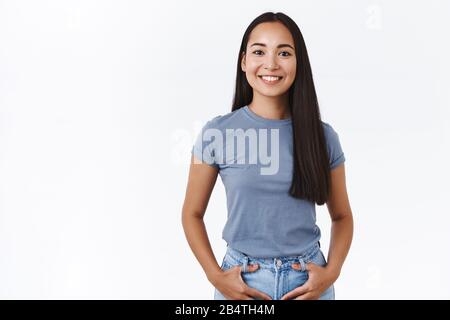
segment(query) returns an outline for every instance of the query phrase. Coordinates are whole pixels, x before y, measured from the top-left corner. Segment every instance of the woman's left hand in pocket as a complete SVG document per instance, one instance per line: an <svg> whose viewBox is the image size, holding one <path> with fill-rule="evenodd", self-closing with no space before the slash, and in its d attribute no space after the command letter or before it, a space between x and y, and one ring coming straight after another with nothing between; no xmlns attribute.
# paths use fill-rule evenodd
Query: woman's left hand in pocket
<svg viewBox="0 0 450 320"><path fill-rule="evenodd" d="M306 269L308 273L308 280L302 285L296 288L282 296L280 300L287 300L291 299L298 300L314 300L319 298L323 292L333 284L337 280L337 275L326 267L323 267L313 263L306 263ZM296 263L292 263L292 268L297 269L301 269L300 264Z"/></svg>

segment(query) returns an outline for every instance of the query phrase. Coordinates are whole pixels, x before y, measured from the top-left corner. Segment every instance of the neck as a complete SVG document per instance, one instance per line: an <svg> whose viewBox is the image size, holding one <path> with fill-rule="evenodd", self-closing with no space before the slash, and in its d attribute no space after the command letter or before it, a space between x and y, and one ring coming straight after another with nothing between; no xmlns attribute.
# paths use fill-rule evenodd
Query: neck
<svg viewBox="0 0 450 320"><path fill-rule="evenodd" d="M256 94L254 94L252 101L248 106L253 112L263 117L268 119L279 120L287 119L291 117L288 105L288 95L279 96L275 97L263 96Z"/></svg>

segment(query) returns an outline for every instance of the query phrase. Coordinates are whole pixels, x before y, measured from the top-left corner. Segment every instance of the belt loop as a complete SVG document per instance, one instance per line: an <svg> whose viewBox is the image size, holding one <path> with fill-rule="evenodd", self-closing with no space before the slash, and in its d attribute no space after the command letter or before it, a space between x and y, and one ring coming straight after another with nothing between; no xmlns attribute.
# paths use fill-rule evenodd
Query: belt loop
<svg viewBox="0 0 450 320"><path fill-rule="evenodd" d="M304 271L302 272L306 271L306 266L305 262L303 258L300 258L299 261L301 265L301 271Z"/></svg>
<svg viewBox="0 0 450 320"><path fill-rule="evenodd" d="M242 272L245 272L243 273L247 272L248 258L246 255L243 260L244 260L243 263Z"/></svg>

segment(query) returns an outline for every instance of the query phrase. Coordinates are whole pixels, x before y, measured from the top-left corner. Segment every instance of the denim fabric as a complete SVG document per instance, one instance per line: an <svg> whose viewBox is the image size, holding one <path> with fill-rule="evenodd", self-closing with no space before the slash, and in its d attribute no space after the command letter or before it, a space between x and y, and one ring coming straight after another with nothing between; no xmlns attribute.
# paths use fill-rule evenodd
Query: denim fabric
<svg viewBox="0 0 450 320"><path fill-rule="evenodd" d="M299 256L283 256L275 258L263 258L253 257L245 254L228 246L221 267L222 270L226 270L238 265L242 266L241 276L245 283L250 287L254 288L267 294L275 300L279 300L284 295L290 291L304 284L308 279L308 272L305 268L307 263L311 262L320 266L325 266L327 262L318 242ZM334 300L335 296L334 285L332 285L324 291L318 300ZM227 300L216 288L213 296L215 300ZM246 271L249 264L258 264L259 268L255 271L251 272ZM291 263L300 263L301 269L294 269Z"/></svg>

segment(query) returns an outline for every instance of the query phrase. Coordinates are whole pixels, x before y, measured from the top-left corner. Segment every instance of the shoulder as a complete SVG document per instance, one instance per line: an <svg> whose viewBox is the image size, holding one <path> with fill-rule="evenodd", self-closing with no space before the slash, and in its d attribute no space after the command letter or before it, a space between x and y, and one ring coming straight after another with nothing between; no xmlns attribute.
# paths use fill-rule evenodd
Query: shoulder
<svg viewBox="0 0 450 320"><path fill-rule="evenodd" d="M239 109L235 110L227 113L215 116L214 117L209 119L204 126L205 129L223 129L229 127L231 123L235 123L233 122L238 121L242 116L242 112L243 112L242 108Z"/></svg>
<svg viewBox="0 0 450 320"><path fill-rule="evenodd" d="M327 144L329 148L334 148L339 146L340 144L340 140L339 135L332 125L326 122L322 121L321 120L325 138Z"/></svg>
<svg viewBox="0 0 450 320"><path fill-rule="evenodd" d="M328 133L335 132L334 128L327 122L321 120L322 126L324 130L325 133Z"/></svg>
<svg viewBox="0 0 450 320"><path fill-rule="evenodd" d="M330 160L330 168L333 169L346 160L345 158L338 134L332 126L328 123L322 121L327 148L328 153Z"/></svg>
<svg viewBox="0 0 450 320"><path fill-rule="evenodd" d="M338 138L338 134L337 132L331 124L327 122L325 122L321 120L322 125L326 139L334 139Z"/></svg>

